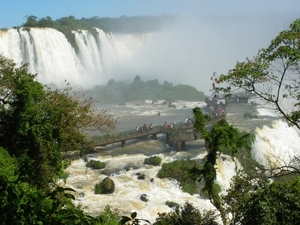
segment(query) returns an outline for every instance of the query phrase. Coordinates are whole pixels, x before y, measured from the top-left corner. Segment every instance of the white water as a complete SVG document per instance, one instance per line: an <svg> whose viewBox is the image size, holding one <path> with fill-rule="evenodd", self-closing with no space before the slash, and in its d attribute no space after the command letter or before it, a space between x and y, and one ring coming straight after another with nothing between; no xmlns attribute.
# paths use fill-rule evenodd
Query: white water
<svg viewBox="0 0 300 225"><path fill-rule="evenodd" d="M122 215L130 215L131 212L136 211L139 218L147 219L154 222L158 212L169 212L171 209L165 205L165 201L173 201L182 205L188 201L201 210L204 209L214 209L214 206L207 200L198 195L190 195L183 192L176 181L167 179L159 179L156 175L162 166L151 166L143 164L145 158L153 155L157 155L163 159L163 163L181 159L190 159L201 160L207 154L204 144L201 140L186 143L187 149L178 153L174 148L164 144L164 136L160 136L158 140L138 141L129 142L125 148L121 148L119 143L109 146L103 147L100 153L89 155L88 159L99 160L107 164L106 168L99 171L86 168L84 160L76 160L68 167L66 171L69 175L66 185L75 189L78 195L75 202L82 205L88 213L95 215L100 213L106 205L110 205L114 208L120 211ZM253 130L257 136L253 148L253 156L258 162L268 165L268 161L265 160L266 154L272 154L286 162L300 155L300 137L296 130L288 127L273 114L264 110L257 110L259 117L255 120L247 120L243 118L244 112L251 110L245 106L237 105L228 105L228 121L235 121L242 129L246 130L250 127L254 127ZM186 102L180 101L176 102L177 108L173 109L161 104L153 104L149 101L137 105L134 103L126 103L126 106L115 106L110 108L110 113L120 115L120 124L121 130L127 130L135 127L136 123L149 122L159 118L160 123L165 120L170 121L183 119L191 115L191 109L197 106L203 106L203 103L195 102ZM216 181L222 188L223 194L230 186L230 181L235 172L235 163L231 157L222 154L217 160L217 177ZM94 185L99 182L107 176L108 176L115 182L116 188L114 194L104 195L94 195ZM149 202L144 202L139 199L142 194L146 194L149 198ZM137 180L138 174L146 174L146 180ZM155 114L159 111L163 112L160 117Z"/></svg>
<svg viewBox="0 0 300 225"><path fill-rule="evenodd" d="M103 210L105 205L109 204L123 212L137 211L139 217L154 221L158 212L166 212L171 210L163 203L167 201L174 201L181 204L188 200L201 209L210 209L215 208L207 201L197 195L193 196L183 193L176 182L165 179L155 177L160 168L142 165L144 158L150 155L160 155L165 163L178 159L190 158L201 159L206 155L202 141L189 142L186 150L178 153L172 148L164 144L159 140L151 141L133 143L122 149L118 144L105 147L100 155L92 155L88 158L98 159L107 163L107 167L101 171L94 171L85 168L85 163L81 160L74 161L67 169L68 174L67 185L74 188L78 193L77 203L82 204L88 213L97 214ZM55 30L47 28L31 28L29 32L23 29L10 29L6 31L0 30L0 53L12 59L18 64L27 62L31 73L38 73L38 79L44 83L49 83L54 81L58 84L62 83L65 79L74 81L79 85L93 85L109 78L110 71L126 69L126 65L152 36L106 34L98 29L98 40L83 30L74 32L79 49L78 55L62 34ZM288 164L292 162L295 156L300 156L300 139L297 131L289 127L268 111L258 110L259 119L245 120L243 114L248 108L229 106L228 119L229 123L243 130L255 132L256 136L252 154L257 161L268 167ZM141 125L145 123L163 124L164 121L173 122L179 122L192 115L191 109L197 106L202 107L204 103L182 102L176 102L176 109L166 107L160 104L153 104L149 103L138 105L134 103L129 103L124 106L114 106L107 110L120 119L119 130L133 129L137 125ZM229 156L221 156L218 160L217 170L218 174L216 182L221 185L223 191L229 188L230 179L234 174L234 163ZM114 194L108 195L93 195L94 185L109 174L116 184L116 190ZM142 202L139 198L141 194L148 194L149 202ZM146 173L146 180L138 180L136 173ZM154 177L153 183L149 180ZM157 116L159 112L161 116Z"/></svg>
<svg viewBox="0 0 300 225"><path fill-rule="evenodd" d="M95 37L85 30L73 31L78 49L77 53L62 33L54 29L48 28L33 28L27 29L22 28L14 29L0 30L0 53L9 58L19 65L23 63L29 63L29 73L38 74L38 80L45 84L54 83L59 86L66 80L72 84L85 88L89 88L95 85L105 84L110 78L117 78L111 76L117 72L122 73L126 64L150 39L152 35L148 34L136 35L129 35L119 34L114 37L111 33L104 33L101 29L95 28L98 34Z"/></svg>

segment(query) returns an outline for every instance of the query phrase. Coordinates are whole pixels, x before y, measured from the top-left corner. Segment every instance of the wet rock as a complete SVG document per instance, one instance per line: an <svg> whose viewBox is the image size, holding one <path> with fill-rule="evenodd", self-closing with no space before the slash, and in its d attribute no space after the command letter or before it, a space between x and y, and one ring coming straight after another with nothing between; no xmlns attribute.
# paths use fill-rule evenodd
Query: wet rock
<svg viewBox="0 0 300 225"><path fill-rule="evenodd" d="M149 200L147 195L146 194L142 194L140 197L140 201L141 200L145 202L148 202Z"/></svg>
<svg viewBox="0 0 300 225"><path fill-rule="evenodd" d="M145 174L141 174L139 175L138 175L137 179L142 180L146 179L145 178Z"/></svg>
<svg viewBox="0 0 300 225"><path fill-rule="evenodd" d="M115 184L113 180L108 177L107 177L100 182L100 183L95 185L95 188L94 193L97 194L110 194L114 192L115 190Z"/></svg>

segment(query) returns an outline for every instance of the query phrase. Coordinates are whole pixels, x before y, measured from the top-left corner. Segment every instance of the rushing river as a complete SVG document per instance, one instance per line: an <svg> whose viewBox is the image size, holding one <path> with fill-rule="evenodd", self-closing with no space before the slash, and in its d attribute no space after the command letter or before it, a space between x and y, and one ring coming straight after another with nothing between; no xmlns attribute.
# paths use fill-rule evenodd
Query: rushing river
<svg viewBox="0 0 300 225"><path fill-rule="evenodd" d="M201 210L216 209L211 203L197 194L191 195L182 191L179 185L175 180L165 179L160 179L156 176L162 166L152 166L143 164L145 157L156 155L162 158L162 163L166 163L181 159L191 159L200 160L207 154L202 140L191 141L186 143L185 149L179 152L165 143L165 135L161 134L157 140L148 139L127 141L126 147L122 148L120 143L102 147L97 154L87 155L88 159L99 160L106 163L106 167L101 170L92 170L86 167L83 159L75 160L66 170L68 177L65 185L76 190L76 203L82 205L87 213L94 215L100 214L107 204L119 210L122 215L128 215L136 210L139 218L147 219L154 222L158 212L167 212L171 210L164 202L172 201L182 205L188 201ZM294 129L289 127L283 122L279 120L275 114L262 109L258 110L252 109L244 104L228 104L227 109L227 121L241 130L249 132L255 132L256 138L253 148L252 155L258 161L265 164L270 163L275 156L281 157L283 162L287 163L300 154L300 140L299 133ZM126 131L145 124L161 125L165 122L170 123L179 123L192 116L193 107L207 108L204 102L190 102L176 101L176 108L171 108L160 103L156 104L146 101L137 103L128 103L124 106L113 105L105 106L108 112L119 119L117 131ZM217 182L224 192L230 187L230 180L235 173L235 161L230 157L222 154L217 161ZM94 195L94 185L108 176L115 182L115 193L106 195ZM244 112L256 113L259 118L248 120L244 118ZM139 199L145 193L150 201L146 202ZM137 178L139 174L145 174L146 178L142 181Z"/></svg>

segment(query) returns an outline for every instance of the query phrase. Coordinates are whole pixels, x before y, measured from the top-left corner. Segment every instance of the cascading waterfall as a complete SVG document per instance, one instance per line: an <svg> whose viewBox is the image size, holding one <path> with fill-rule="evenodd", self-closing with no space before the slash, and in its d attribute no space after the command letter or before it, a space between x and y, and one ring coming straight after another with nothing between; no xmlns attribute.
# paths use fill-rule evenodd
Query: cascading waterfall
<svg viewBox="0 0 300 225"><path fill-rule="evenodd" d="M284 166L292 166L299 165L299 162L295 159L300 157L300 141L299 132L294 128L289 126L284 122L280 120L273 121L272 127L266 126L261 127L263 128L256 128L255 132L256 138L253 148L252 153L252 157L258 162L263 165L267 168L276 168Z"/></svg>
<svg viewBox="0 0 300 225"><path fill-rule="evenodd" d="M104 33L100 28L95 28L97 34L94 37L90 32L83 30L73 31L78 51L76 52L63 34L55 29L49 28L22 28L18 29L14 29L0 30L0 53L13 60L19 65L25 63L29 63L29 73L38 74L38 80L45 84L54 83L59 86L66 80L72 84L79 85L84 88L88 88L97 84L103 84L103 82L107 82L112 71L115 71L122 64L122 60L129 60L141 48L141 44L146 40L136 35L119 35L116 41L111 33Z"/></svg>
<svg viewBox="0 0 300 225"><path fill-rule="evenodd" d="M73 31L78 49L77 53L62 33L54 29L48 28L22 28L15 29L0 30L0 53L13 60L18 64L29 63L29 72L38 74L39 81L46 84L53 82L59 85L65 80L84 86L91 86L100 83L108 78L110 72L124 66L145 44L152 35L131 35L105 33L96 27L97 36L93 36L87 30ZM94 185L106 176L100 172L86 169L84 160L76 160L66 170L69 175L66 185L75 189L78 194L76 202L86 207L86 211L92 214L98 214L108 204L125 211L130 210L138 211L138 215L144 218L154 220L158 212L164 212L172 210L165 205L165 201L170 199L182 204L186 201L190 201L202 209L214 209L212 205L198 195L192 196L182 191L176 182L165 179L155 177L160 168L143 165L146 154L129 156L123 155L112 156L108 158L101 156L90 156L107 163L108 168L120 166L112 169L116 173L107 173L113 178L117 185L116 193L109 195L97 195L93 194ZM253 158L266 167L284 165L292 163L294 158L300 156L300 138L298 132L281 121L276 120L271 127L269 122L279 118L272 115L266 115L259 111L259 119L245 120L242 113L243 108L239 107L236 111L232 110L227 116L229 123L246 131L255 130L256 138L252 152ZM153 123L153 117L162 110L166 110L167 120L174 114L166 109L162 109L152 104L146 105L155 108L145 108L141 105L137 106L133 104L133 109L124 108L123 117L130 121L130 129L135 126L132 122L144 122L147 117ZM221 156L217 161L217 183L221 186L223 191L229 188L229 182L234 173L235 162L229 157ZM168 157L162 155L163 161L168 162L180 157L185 153L181 152ZM144 193L149 196L150 201L146 203L140 201L139 196ZM123 164L127 161L136 163L129 170L125 169ZM147 180L138 180L136 174L144 172L147 176ZM116 116L121 116L122 110L119 105L116 109ZM205 157L205 151L196 157L201 158ZM152 152L156 145L150 143ZM139 146L144 152L146 146ZM155 178L153 183L149 178ZM165 120L161 114L161 121ZM181 107L176 106L176 111ZM178 122L177 118L171 119ZM193 104L190 108L196 107Z"/></svg>

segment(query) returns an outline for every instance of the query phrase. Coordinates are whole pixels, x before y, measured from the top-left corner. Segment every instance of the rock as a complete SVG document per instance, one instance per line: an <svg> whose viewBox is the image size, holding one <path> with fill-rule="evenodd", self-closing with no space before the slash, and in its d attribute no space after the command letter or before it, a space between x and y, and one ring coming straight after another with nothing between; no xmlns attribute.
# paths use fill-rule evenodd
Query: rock
<svg viewBox="0 0 300 225"><path fill-rule="evenodd" d="M146 179L145 178L145 174L141 174L139 175L138 175L137 179L142 180Z"/></svg>
<svg viewBox="0 0 300 225"><path fill-rule="evenodd" d="M142 201L147 202L149 201L148 196L146 194L142 194L140 198Z"/></svg>
<svg viewBox="0 0 300 225"><path fill-rule="evenodd" d="M95 185L95 189L94 192L96 194L110 194L114 192L115 188L115 184L113 180L108 177L107 177L100 182L100 183Z"/></svg>

